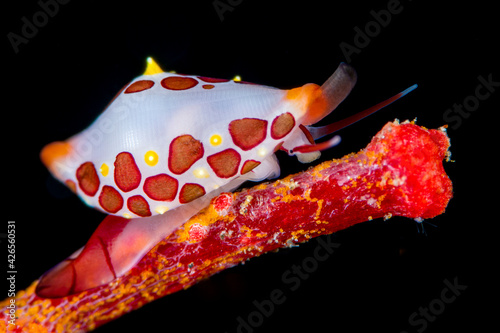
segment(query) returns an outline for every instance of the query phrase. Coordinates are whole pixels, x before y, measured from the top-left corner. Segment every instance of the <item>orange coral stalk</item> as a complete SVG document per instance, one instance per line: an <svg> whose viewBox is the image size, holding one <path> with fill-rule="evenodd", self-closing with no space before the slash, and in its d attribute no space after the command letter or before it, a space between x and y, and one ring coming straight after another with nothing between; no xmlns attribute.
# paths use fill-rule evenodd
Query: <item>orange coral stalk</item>
<svg viewBox="0 0 500 333"><path fill-rule="evenodd" d="M448 157L449 140L444 130L428 130L411 123L395 123L387 124L364 150L337 160L325 162L307 171L284 178L273 183L259 185L237 193L224 193L213 199L210 205L193 217L174 233L159 243L129 272L109 284L70 296L54 299L43 299L35 294L36 281L24 291L18 293L16 300L17 318L14 325L9 325L9 299L0 304L3 310L0 316L0 331L29 332L86 332L168 294L187 288L204 278L265 252L303 242L314 237L331 233L373 218L395 215L418 219L430 218L443 213L452 195L452 185L442 166L442 160Z"/></svg>

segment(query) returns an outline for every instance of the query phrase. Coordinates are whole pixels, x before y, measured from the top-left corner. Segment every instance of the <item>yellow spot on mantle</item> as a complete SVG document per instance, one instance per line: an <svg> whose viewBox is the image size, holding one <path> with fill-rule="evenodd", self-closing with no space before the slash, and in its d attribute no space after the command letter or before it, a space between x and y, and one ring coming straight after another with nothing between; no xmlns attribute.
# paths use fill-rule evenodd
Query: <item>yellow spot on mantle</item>
<svg viewBox="0 0 500 333"><path fill-rule="evenodd" d="M101 174L105 177L108 175L109 171L109 166L105 163L103 163L100 168L99 170Z"/></svg>
<svg viewBox="0 0 500 333"><path fill-rule="evenodd" d="M215 134L211 136L209 141L212 146L217 146L221 144L222 142L222 138L219 134Z"/></svg>
<svg viewBox="0 0 500 333"><path fill-rule="evenodd" d="M265 157L267 154L267 149L264 147L260 147L259 149L258 147L257 154L257 155L261 157Z"/></svg>
<svg viewBox="0 0 500 333"><path fill-rule="evenodd" d="M156 206L155 212L159 213L157 214L162 214L166 212L168 209L168 207L164 206L158 206L157 208Z"/></svg>
<svg viewBox="0 0 500 333"><path fill-rule="evenodd" d="M157 164L159 159L158 155L155 151L149 150L151 151L146 152L145 157L145 161L149 166L153 166Z"/></svg>
<svg viewBox="0 0 500 333"><path fill-rule="evenodd" d="M208 178L210 176L208 171L205 168L201 167L194 170L193 171L193 175L197 178Z"/></svg>

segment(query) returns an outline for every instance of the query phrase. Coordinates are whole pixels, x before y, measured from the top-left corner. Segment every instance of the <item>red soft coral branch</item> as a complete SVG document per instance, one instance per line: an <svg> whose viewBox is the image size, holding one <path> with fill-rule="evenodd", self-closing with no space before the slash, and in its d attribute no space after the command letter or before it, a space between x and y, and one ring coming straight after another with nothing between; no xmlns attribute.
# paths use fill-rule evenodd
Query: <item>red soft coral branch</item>
<svg viewBox="0 0 500 333"><path fill-rule="evenodd" d="M42 299L34 293L37 281L24 291L18 293L16 300L17 312L16 326L8 325L8 299L1 304L4 310L0 317L0 331L8 329L19 332L83 332L92 330L99 326L158 298L191 286L206 277L253 257L280 247L290 246L320 235L329 234L360 222L380 217L401 216L418 219L430 218L443 213L452 195L452 185L443 168L442 160L448 157L449 140L444 130L428 130L409 122L401 124L396 122L387 124L364 150L337 160L325 162L304 172L286 177L273 183L259 185L237 193L224 193L213 199L210 205L192 218L174 233L158 244L130 271L110 284L71 296L57 299Z"/></svg>

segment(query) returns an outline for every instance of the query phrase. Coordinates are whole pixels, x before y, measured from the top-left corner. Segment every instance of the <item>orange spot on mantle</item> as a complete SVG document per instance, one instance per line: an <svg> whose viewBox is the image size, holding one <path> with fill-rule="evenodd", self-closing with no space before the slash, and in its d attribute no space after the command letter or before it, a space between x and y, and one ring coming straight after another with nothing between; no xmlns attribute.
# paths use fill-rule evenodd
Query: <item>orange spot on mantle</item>
<svg viewBox="0 0 500 333"><path fill-rule="evenodd" d="M166 89L171 90L186 90L192 88L198 84L198 81L194 79L189 77L171 76L166 78L161 81L161 85Z"/></svg>

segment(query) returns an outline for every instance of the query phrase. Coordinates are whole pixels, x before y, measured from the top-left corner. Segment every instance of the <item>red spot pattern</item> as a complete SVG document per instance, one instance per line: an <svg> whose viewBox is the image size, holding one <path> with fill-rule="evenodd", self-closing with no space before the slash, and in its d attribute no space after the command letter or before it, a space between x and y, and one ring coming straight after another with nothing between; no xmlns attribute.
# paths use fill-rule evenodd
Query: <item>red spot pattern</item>
<svg viewBox="0 0 500 333"><path fill-rule="evenodd" d="M171 90L186 90L192 88L198 84L198 81L194 79L189 77L171 76L166 78L161 81L161 85L166 89Z"/></svg>
<svg viewBox="0 0 500 333"><path fill-rule="evenodd" d="M163 201L173 201L177 193L178 187L178 181L174 178L165 174L161 174L149 177L145 180L144 184L143 189L147 196L154 200Z"/></svg>
<svg viewBox="0 0 500 333"><path fill-rule="evenodd" d="M202 196L206 193L204 188L201 185L192 183L186 183L181 189L179 195L179 202L183 204L190 202Z"/></svg>
<svg viewBox="0 0 500 333"><path fill-rule="evenodd" d="M271 125L271 137L277 140L282 138L289 134L295 125L295 120L292 114L287 112L280 115L274 119Z"/></svg>
<svg viewBox="0 0 500 333"><path fill-rule="evenodd" d="M235 145L246 151L252 149L265 140L266 136L267 126L267 122L268 121L254 118L242 118L244 119L233 120L229 125L229 131L233 141Z"/></svg>
<svg viewBox="0 0 500 333"><path fill-rule="evenodd" d="M148 80L140 80L131 84L124 92L126 94L140 92L151 88L155 85L154 81Z"/></svg>
<svg viewBox="0 0 500 333"><path fill-rule="evenodd" d="M131 191L139 186L141 179L141 174L139 169L137 166L133 157L130 153L126 152L122 152L117 155L114 164L115 167L114 172L114 176L115 182L120 189L125 192Z"/></svg>
<svg viewBox="0 0 500 333"><path fill-rule="evenodd" d="M205 82L210 83L216 83L227 82L230 80L226 79L212 78L208 77L198 76L198 80L199 79Z"/></svg>
<svg viewBox="0 0 500 333"><path fill-rule="evenodd" d="M231 148L212 155L207 157L207 161L210 166L219 178L228 178L233 176L237 173L241 158L240 154L236 151Z"/></svg>
<svg viewBox="0 0 500 333"><path fill-rule="evenodd" d="M261 162L253 160L246 160L243 165L241 170L241 174L244 174L250 171L256 167L261 164Z"/></svg>
<svg viewBox="0 0 500 333"><path fill-rule="evenodd" d="M123 199L119 192L114 188L110 186L104 185L99 196L99 202L102 208L106 211L110 213L115 213L120 210L123 206Z"/></svg>
<svg viewBox="0 0 500 333"><path fill-rule="evenodd" d="M151 216L151 212L150 211L148 202L143 197L139 195L137 195L130 197L127 201L127 206L129 210L139 216L144 217Z"/></svg>
<svg viewBox="0 0 500 333"><path fill-rule="evenodd" d="M195 139L190 135L184 135L177 137L171 142L170 147L170 152L168 162L169 167L170 171L176 174L181 174L188 170L193 164L203 156L204 152L203 146L200 141Z"/></svg>
<svg viewBox="0 0 500 333"><path fill-rule="evenodd" d="M85 162L77 169L76 173L76 177L79 185L82 191L86 194L92 197L96 194L99 188L100 182L94 164L91 162Z"/></svg>
<svg viewBox="0 0 500 333"><path fill-rule="evenodd" d="M211 84L206 84L202 86L202 88L207 89L213 89L215 86Z"/></svg>

